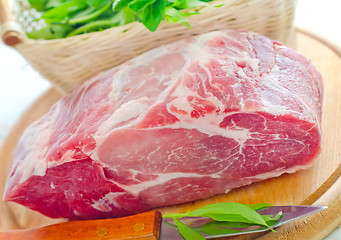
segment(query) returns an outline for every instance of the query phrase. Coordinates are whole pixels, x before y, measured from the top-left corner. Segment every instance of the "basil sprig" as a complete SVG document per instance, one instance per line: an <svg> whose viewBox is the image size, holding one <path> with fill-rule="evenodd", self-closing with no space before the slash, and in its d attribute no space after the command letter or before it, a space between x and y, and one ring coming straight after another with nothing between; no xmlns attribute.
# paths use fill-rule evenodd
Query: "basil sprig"
<svg viewBox="0 0 341 240"><path fill-rule="evenodd" d="M261 215L256 211L274 206L266 203L254 204L244 204L233 202L225 202L223 203L219 203L208 205L198 209L184 213L175 213L163 215L163 218L173 218L180 233L184 239L198 240L205 239L200 233L211 235L217 235L240 232L239 228L254 226L259 226L274 231L272 226L279 224L279 220L282 216L282 212L280 212L274 217L267 215ZM213 220L199 227L191 227L190 223L188 225L178 220L185 217L206 217Z"/></svg>

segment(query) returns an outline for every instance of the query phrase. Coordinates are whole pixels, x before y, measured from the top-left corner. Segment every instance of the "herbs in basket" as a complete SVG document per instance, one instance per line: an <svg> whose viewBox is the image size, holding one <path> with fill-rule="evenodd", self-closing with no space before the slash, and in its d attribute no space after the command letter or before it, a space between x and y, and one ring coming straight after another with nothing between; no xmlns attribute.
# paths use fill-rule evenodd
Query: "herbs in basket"
<svg viewBox="0 0 341 240"><path fill-rule="evenodd" d="M189 28L191 27L187 17L194 14L199 14L198 7L203 6L212 6L206 3L213 0L28 0L32 7L41 12L41 16L35 21L43 21L45 26L27 33L28 37L35 39L51 39L68 37L80 34L103 30L108 28L125 25L129 23L137 21L142 23L146 28L153 32L157 29L162 20L172 23L180 23Z"/></svg>

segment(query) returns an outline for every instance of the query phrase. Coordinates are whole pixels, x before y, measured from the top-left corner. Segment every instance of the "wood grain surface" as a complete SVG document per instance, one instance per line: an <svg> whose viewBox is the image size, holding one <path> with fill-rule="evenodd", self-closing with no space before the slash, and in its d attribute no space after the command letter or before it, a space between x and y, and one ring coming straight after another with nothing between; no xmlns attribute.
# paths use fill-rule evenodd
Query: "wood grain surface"
<svg viewBox="0 0 341 240"><path fill-rule="evenodd" d="M308 33L298 31L295 36L296 49L312 61L324 78L324 94L322 128L322 152L310 168L291 174L287 174L271 179L233 190L228 193L202 200L158 209L163 213L180 212L200 207L211 203L233 201L244 203L252 203L265 202L278 205L314 204L319 199L321 204L330 204L331 208L318 219L306 220L305 224L298 223L288 226L302 232L305 227L310 234L307 222L316 222L317 229L313 235L318 239L322 238L340 224L340 210L336 211L336 216L332 216L338 206L332 204L340 200L340 190L341 180L338 181L341 171L341 75L341 54L338 49L322 39ZM61 97L57 91L51 89L43 95L25 112L9 134L0 151L1 170L0 181L0 196L3 192L3 188L12 164L13 154L17 142L25 128L33 121L47 112L51 105ZM60 219L50 219L14 203L7 203L0 201L0 229L16 229L43 226L53 223L64 221ZM289 229L276 235L272 235L268 238L264 234L263 239L288 239L289 238L277 238L288 233L293 234ZM226 239L253 239L258 236L251 237L235 237ZM326 226L322 227L322 222L327 222ZM310 237L300 239L314 239Z"/></svg>

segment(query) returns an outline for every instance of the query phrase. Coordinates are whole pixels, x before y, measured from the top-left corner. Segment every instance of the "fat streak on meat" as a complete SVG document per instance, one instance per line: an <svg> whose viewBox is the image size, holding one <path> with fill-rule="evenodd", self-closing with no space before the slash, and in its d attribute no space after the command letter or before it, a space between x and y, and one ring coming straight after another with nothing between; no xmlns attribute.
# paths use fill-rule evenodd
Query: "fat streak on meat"
<svg viewBox="0 0 341 240"><path fill-rule="evenodd" d="M8 201L14 201L53 218L86 219L123 216L163 206L177 204L205 198L222 193L226 193L235 188L308 167L320 152L321 124L322 77L306 58L281 43L251 32L225 31L208 33L154 49L95 77L56 103L46 115L27 128L16 149L14 166L7 183L4 198Z"/></svg>

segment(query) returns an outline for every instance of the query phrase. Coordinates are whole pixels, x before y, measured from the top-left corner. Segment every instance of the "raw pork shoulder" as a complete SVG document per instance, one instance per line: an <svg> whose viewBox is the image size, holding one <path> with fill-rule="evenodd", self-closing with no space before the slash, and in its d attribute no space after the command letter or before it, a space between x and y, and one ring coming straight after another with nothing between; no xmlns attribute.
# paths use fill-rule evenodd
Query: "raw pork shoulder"
<svg viewBox="0 0 341 240"><path fill-rule="evenodd" d="M162 206L176 204L209 197L235 188L307 167L320 152L322 84L320 75L308 60L295 51L265 37L249 32L227 31L204 34L155 49L101 74L57 102L45 116L30 126L24 133L16 151L14 167L7 183L4 198L8 201L14 201L51 217L61 217L73 219L85 219L123 216Z"/></svg>

